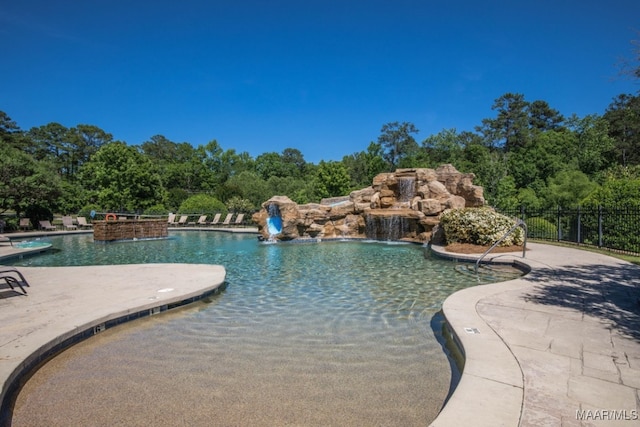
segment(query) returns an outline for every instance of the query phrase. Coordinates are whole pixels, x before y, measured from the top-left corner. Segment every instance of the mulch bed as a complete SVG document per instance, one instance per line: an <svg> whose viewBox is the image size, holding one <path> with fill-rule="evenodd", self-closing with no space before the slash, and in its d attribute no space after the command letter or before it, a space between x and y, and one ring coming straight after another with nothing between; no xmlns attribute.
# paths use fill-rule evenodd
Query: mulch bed
<svg viewBox="0 0 640 427"><path fill-rule="evenodd" d="M491 246L485 246L466 243L451 243L443 248L448 252L464 254L481 254L485 252ZM522 251L522 246L514 245L513 246L501 247L497 247L492 250L492 253L502 253Z"/></svg>

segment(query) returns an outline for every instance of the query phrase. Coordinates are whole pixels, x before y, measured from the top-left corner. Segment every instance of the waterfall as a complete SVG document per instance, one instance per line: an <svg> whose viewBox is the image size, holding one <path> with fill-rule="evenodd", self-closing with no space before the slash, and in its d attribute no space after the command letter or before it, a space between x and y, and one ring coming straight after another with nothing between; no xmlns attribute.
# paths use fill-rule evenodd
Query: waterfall
<svg viewBox="0 0 640 427"><path fill-rule="evenodd" d="M401 239L410 229L410 225L408 220L400 215L382 216L376 216L368 215L365 217L366 233L367 238L378 240L392 241Z"/></svg>
<svg viewBox="0 0 640 427"><path fill-rule="evenodd" d="M416 190L415 189L415 177L404 177L402 178L398 178L398 190L399 192L398 197L398 201L406 203L411 201L415 195Z"/></svg>
<svg viewBox="0 0 640 427"><path fill-rule="evenodd" d="M280 217L281 215L278 205L274 203L270 203L267 207L267 212L269 217Z"/></svg>

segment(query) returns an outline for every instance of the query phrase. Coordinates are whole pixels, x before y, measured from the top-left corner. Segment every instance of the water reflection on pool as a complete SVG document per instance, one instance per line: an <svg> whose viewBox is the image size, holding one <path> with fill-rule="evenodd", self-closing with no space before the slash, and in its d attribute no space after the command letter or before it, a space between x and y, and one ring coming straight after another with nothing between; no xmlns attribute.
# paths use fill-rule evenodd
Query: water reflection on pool
<svg viewBox="0 0 640 427"><path fill-rule="evenodd" d="M42 256L22 260L20 265L73 265L176 262L218 264L226 266L228 289L216 297L188 308L114 328L72 348L47 364L28 382L18 398L13 425L50 424L59 419L75 424L240 425L426 425L436 416L448 392L451 378L450 364L436 337L440 323L436 315L445 296L479 281L456 271L454 263L425 256L425 248L417 245L351 242L324 242L320 244L260 244L254 235L212 232L175 232L167 240L95 244L90 235L51 237L55 250Z"/></svg>

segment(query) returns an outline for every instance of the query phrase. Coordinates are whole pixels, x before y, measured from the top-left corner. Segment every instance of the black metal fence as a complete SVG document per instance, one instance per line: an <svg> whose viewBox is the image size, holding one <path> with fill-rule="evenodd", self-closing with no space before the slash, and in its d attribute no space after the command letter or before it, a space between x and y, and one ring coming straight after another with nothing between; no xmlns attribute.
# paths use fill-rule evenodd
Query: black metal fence
<svg viewBox="0 0 640 427"><path fill-rule="evenodd" d="M640 254L640 208L636 207L597 207L561 208L542 210L528 210L523 207L519 209L498 211L505 215L522 219L527 225L529 238L577 243L634 255Z"/></svg>

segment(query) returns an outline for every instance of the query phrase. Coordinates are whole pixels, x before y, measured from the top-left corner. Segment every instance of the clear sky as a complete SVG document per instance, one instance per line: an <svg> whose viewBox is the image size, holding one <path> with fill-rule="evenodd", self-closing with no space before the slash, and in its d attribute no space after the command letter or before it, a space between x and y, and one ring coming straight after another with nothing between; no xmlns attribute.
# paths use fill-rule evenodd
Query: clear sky
<svg viewBox="0 0 640 427"><path fill-rule="evenodd" d="M149 1L127 0L0 0L0 108L24 130L54 122L70 127L80 124L95 125L134 146L160 134L175 142L203 145L214 139L224 148L253 155L298 148L309 163L336 159L363 150L380 135L381 125L395 121L412 123L419 129L418 142L444 129L471 130L484 118L495 117L491 107L495 99L508 92L522 93L528 101L543 100L565 115L603 114L615 95L638 92L639 83L619 78L617 64L622 57L633 58L632 40L640 40L640 0L433 1L429 0L159 0Z"/></svg>

